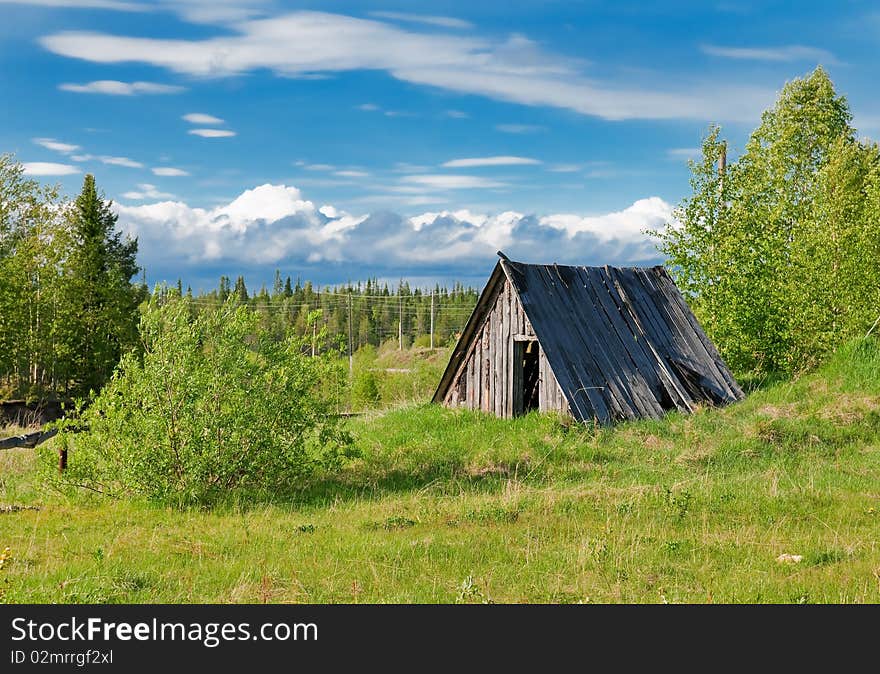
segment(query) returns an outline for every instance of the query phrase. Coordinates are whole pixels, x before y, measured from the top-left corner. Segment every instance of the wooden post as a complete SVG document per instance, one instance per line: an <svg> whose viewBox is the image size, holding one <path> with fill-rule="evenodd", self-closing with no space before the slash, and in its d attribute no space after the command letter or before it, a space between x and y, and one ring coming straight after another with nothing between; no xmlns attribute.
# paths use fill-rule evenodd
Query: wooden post
<svg viewBox="0 0 880 674"><path fill-rule="evenodd" d="M435 302L434 295L434 291L432 288L431 295L431 301L430 324L430 347L433 351L434 347L434 312Z"/></svg>
<svg viewBox="0 0 880 674"><path fill-rule="evenodd" d="M399 347L399 351L402 351L402 320L403 316L402 297L398 289L399 297L399 326L398 335Z"/></svg>
<svg viewBox="0 0 880 674"><path fill-rule="evenodd" d="M349 290L348 303L348 331L349 363L350 379L353 379L353 360L352 337L352 297L351 290Z"/></svg>
<svg viewBox="0 0 880 674"><path fill-rule="evenodd" d="M59 447L59 457L58 468L59 474L63 473L67 466L68 456L68 452L66 446Z"/></svg>
<svg viewBox="0 0 880 674"><path fill-rule="evenodd" d="M311 349L311 355L314 359L316 348L316 329L317 319L313 320L313 331Z"/></svg>

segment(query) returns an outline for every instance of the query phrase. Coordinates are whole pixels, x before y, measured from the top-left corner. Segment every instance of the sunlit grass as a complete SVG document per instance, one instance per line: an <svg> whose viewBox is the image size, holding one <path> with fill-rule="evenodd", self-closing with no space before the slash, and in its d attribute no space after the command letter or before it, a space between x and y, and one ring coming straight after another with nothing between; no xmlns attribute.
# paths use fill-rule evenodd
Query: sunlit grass
<svg viewBox="0 0 880 674"><path fill-rule="evenodd" d="M876 602L880 599L880 355L873 341L849 346L819 372L788 382L766 383L735 406L608 428L582 428L549 416L532 415L511 421L419 404L350 420L362 456L337 474L320 476L294 494L231 494L228 503L209 511L179 511L85 496L67 497L42 489L32 450L0 451L0 550L9 545L10 557L0 572L0 587L6 602ZM783 554L802 556L800 563L776 561Z"/></svg>

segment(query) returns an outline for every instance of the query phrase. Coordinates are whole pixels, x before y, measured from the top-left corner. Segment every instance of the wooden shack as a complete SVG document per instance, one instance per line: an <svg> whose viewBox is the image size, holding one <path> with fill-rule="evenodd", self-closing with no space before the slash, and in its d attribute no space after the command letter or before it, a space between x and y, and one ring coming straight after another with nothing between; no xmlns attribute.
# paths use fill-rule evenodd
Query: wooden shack
<svg viewBox="0 0 880 674"><path fill-rule="evenodd" d="M573 416L577 421L605 423L636 418L657 418L671 410L692 411L697 404L723 405L743 398L743 392L663 267L627 268L527 264L512 261L501 255L459 339L433 398L434 402L512 417L534 410L556 411Z"/></svg>

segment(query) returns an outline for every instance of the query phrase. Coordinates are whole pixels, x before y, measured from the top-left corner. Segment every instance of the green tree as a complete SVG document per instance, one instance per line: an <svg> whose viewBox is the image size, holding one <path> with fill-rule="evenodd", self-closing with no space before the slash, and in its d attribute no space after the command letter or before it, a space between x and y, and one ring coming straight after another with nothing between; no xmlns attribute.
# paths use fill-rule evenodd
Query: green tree
<svg viewBox="0 0 880 674"><path fill-rule="evenodd" d="M69 212L72 240L72 248L66 261L65 274L67 284L66 323L59 336L71 346L70 352L72 360L69 376L73 383L73 392L79 394L97 391L109 378L121 355L137 343L138 307L143 298L140 286L130 281L139 272L136 260L137 241L128 237L123 240L121 232L116 229L117 217L111 210L112 204L99 195L93 175L86 175L81 192Z"/></svg>
<svg viewBox="0 0 880 674"><path fill-rule="evenodd" d="M202 312L191 320L187 301L171 295L165 305L153 300L144 313L139 329L145 351L125 355L115 376L83 414L88 433L62 433L61 439L70 449L70 463L63 479L71 484L114 495L140 496L175 505L214 502L233 489L248 488L272 495L278 490L296 488L303 478L319 467L334 467L353 451L335 412L334 382L343 378L338 357L313 358L305 355L302 341L294 338L277 341L259 327L259 315L232 298L217 310Z"/></svg>
<svg viewBox="0 0 880 674"><path fill-rule="evenodd" d="M873 235L863 230L866 225L858 203L865 201L872 160L870 147L856 141L846 98L837 95L827 73L820 67L808 76L786 84L774 106L764 113L760 125L752 134L741 157L722 172L715 168L726 146L717 127L712 127L703 144L701 159L691 163L691 195L682 202L675 215L679 223L660 233L661 249L666 253L678 283L725 357L735 369L792 372L803 367L822 354L864 324L861 310L856 321L840 301L844 297L868 297L853 290L855 284L869 285L877 282L877 273L851 263L861 253L857 246L868 245ZM868 275L859 280L842 277L827 285L836 270L856 267Z"/></svg>
<svg viewBox="0 0 880 674"><path fill-rule="evenodd" d="M4 382L5 395L42 397L51 392L60 350L54 342L54 330L57 323L57 308L62 305L58 296L64 286L59 277L59 266L70 241L61 214L65 208L55 187L45 187L25 177L22 166L10 155L0 155L0 378Z"/></svg>
<svg viewBox="0 0 880 674"><path fill-rule="evenodd" d="M243 276L238 276L232 293L240 303L245 303L248 301L248 293Z"/></svg>

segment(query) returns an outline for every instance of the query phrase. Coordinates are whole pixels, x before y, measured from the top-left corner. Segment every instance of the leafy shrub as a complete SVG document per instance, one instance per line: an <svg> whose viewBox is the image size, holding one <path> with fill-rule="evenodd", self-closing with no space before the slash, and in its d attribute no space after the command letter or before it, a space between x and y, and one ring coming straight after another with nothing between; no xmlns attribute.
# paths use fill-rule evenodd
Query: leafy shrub
<svg viewBox="0 0 880 674"><path fill-rule="evenodd" d="M351 444L334 413L333 381L341 376L338 356L309 357L306 345L294 337L279 341L260 328L258 314L229 302L216 311L203 311L193 318L186 300L172 299L162 307L153 302L147 308L139 326L144 352L127 354L112 379L84 413L79 423L89 430L78 435L63 431L60 439L70 447L70 462L63 481L112 495L141 495L157 501L180 505L212 502L229 490L240 488L276 490L293 486L320 466L335 466L349 454Z"/></svg>
<svg viewBox="0 0 880 674"><path fill-rule="evenodd" d="M378 379L375 373L369 370L362 370L355 375L352 387L352 396L354 404L364 407L369 407L376 406L379 402L381 397L379 388Z"/></svg>

